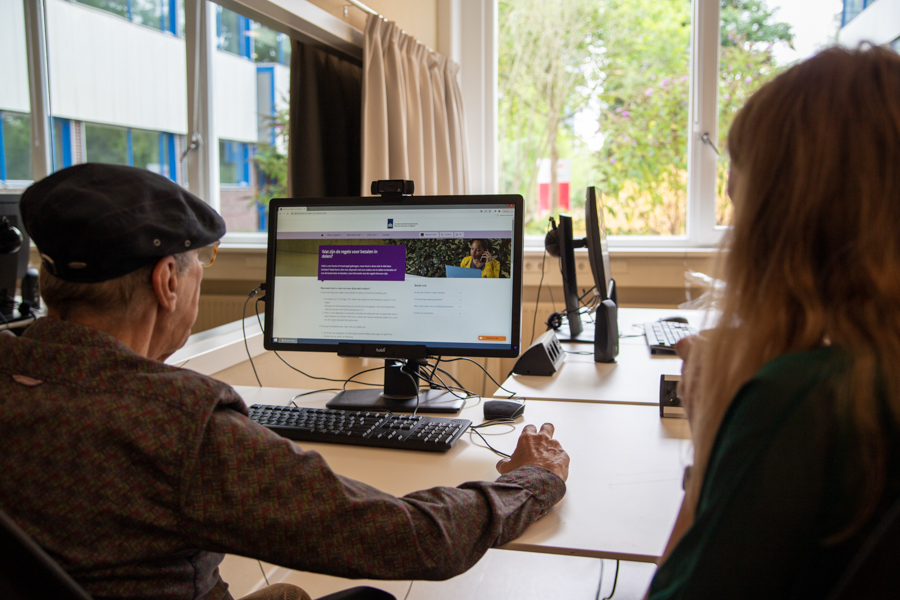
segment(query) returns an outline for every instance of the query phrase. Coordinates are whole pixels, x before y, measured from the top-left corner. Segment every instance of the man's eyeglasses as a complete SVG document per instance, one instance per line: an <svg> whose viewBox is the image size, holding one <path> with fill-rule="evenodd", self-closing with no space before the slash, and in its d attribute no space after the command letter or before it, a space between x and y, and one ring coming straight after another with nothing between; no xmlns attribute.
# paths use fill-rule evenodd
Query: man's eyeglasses
<svg viewBox="0 0 900 600"><path fill-rule="evenodd" d="M202 267L209 267L214 263L219 245L221 241L217 241L212 244L198 249L198 258Z"/></svg>

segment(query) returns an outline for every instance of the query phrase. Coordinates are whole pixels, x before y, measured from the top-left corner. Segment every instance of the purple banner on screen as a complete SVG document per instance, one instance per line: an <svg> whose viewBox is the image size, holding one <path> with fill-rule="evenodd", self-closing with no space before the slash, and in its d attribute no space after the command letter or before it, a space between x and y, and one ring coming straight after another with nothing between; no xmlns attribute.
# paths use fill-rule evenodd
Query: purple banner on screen
<svg viewBox="0 0 900 600"><path fill-rule="evenodd" d="M319 245L318 279L322 281L405 281L406 245Z"/></svg>

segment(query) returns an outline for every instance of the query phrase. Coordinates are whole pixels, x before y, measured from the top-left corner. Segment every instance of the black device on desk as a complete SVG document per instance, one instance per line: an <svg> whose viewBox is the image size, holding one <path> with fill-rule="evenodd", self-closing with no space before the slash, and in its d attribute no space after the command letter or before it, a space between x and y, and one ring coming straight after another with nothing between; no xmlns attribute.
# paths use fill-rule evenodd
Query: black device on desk
<svg viewBox="0 0 900 600"><path fill-rule="evenodd" d="M373 357L385 360L384 389L347 390L336 395L326 406L346 410L389 410L393 412L458 412L465 402L460 396L441 389L419 389L419 381L430 375L424 361L430 356L517 357L520 351L523 236L523 197L516 195L429 196L417 197L391 193L380 197L311 198L277 199L270 202L264 347L268 350L330 352L349 357ZM470 255L473 240L489 240L493 256L500 263L499 277L447 278L447 264L459 265Z"/></svg>
<svg viewBox="0 0 900 600"><path fill-rule="evenodd" d="M352 411L284 406L252 405L249 409L251 419L285 437L292 440L439 452L446 452L454 445L471 424L471 420L412 415L399 415L381 412Z"/></svg>
<svg viewBox="0 0 900 600"><path fill-rule="evenodd" d="M26 277L28 268L29 250L29 237L23 226L18 207L20 195L0 194L0 220L5 219L8 225L0 224L0 228L11 237L17 233L22 242L10 252L0 253L0 311L3 317L0 321L4 320L8 321L16 319L15 308L15 301L17 281ZM15 234L10 230L15 227Z"/></svg>

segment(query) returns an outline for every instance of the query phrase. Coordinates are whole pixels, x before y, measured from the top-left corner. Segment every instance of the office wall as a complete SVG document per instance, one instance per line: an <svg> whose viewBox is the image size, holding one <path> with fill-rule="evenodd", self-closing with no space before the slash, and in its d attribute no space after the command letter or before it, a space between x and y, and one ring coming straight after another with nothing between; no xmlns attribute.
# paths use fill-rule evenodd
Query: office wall
<svg viewBox="0 0 900 600"><path fill-rule="evenodd" d="M900 0L879 0L868 7L839 31L838 40L840 44L851 47L857 46L860 42L867 41L877 44L887 44L900 37Z"/></svg>
<svg viewBox="0 0 900 600"><path fill-rule="evenodd" d="M180 134L187 133L185 41L164 32L133 24L105 11L62 0L47 0L48 52L51 101L53 116L81 121ZM252 143L257 142L256 63L220 50L214 53L214 69L216 104L215 124L219 138ZM22 7L21 0L0 0L0 110L30 112ZM276 95L288 87L289 68L276 64Z"/></svg>
<svg viewBox="0 0 900 600"><path fill-rule="evenodd" d="M216 135L220 138L250 143L258 142L257 103L257 65L250 60L222 51L216 51L214 55L213 79L215 106L214 122ZM181 99L186 107L186 96Z"/></svg>
<svg viewBox="0 0 900 600"><path fill-rule="evenodd" d="M59 0L47 0L48 51L51 103L54 116L99 123L184 134L187 130L185 51L184 40L146 27L135 26L121 18L101 10Z"/></svg>

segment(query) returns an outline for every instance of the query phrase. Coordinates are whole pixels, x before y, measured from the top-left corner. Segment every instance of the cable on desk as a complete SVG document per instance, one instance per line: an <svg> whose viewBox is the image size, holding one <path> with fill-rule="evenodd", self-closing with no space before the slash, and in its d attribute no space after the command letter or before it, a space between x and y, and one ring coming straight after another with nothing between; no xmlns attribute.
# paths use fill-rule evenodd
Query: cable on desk
<svg viewBox="0 0 900 600"><path fill-rule="evenodd" d="M609 595L601 600L610 600L615 593L616 589L619 570L620 562L619 560L616 560L616 568L613 585L612 589ZM604 574L604 569L605 559L600 559L601 563L600 575L600 579L595 599L600 600L600 594L601 592Z"/></svg>
<svg viewBox="0 0 900 600"><path fill-rule="evenodd" d="M243 306L241 319L243 339L246 352L255 376L258 383L259 387L263 387L259 377L249 349L246 332L245 322L247 305L250 299L255 297L264 286L264 284L260 284L248 294L248 296ZM258 305L254 305L257 309L257 318L262 331L262 325L259 321L258 312Z"/></svg>
<svg viewBox="0 0 900 600"><path fill-rule="evenodd" d="M264 568L263 568L261 560L257 559L260 568L267 586L271 584L270 583L265 572Z"/></svg>
<svg viewBox="0 0 900 600"><path fill-rule="evenodd" d="M468 358L464 357L458 357L451 359L446 359L445 362L454 362L462 360L470 362L476 365L483 370L494 384L498 386L498 389L502 390L510 394L509 398L516 397L517 393L509 390L505 388L493 378L487 370L478 362Z"/></svg>
<svg viewBox="0 0 900 600"><path fill-rule="evenodd" d="M544 267L547 254L546 245L545 246L541 266L541 275L539 283L533 319L531 338L529 343L529 347L533 343L535 335L536 318L539 306L539 302L544 276Z"/></svg>
<svg viewBox="0 0 900 600"><path fill-rule="evenodd" d="M478 429L481 429L498 425L515 425L516 419L501 418L503 419L495 419L476 425L470 425L468 429L470 433L475 433L484 443L490 451L503 458L509 459L510 455L499 450L493 447L481 433Z"/></svg>
<svg viewBox="0 0 900 600"><path fill-rule="evenodd" d="M404 595L404 600L407 600L411 591L412 585L413 585L413 581L411 580L407 591L405 597Z"/></svg>
<svg viewBox="0 0 900 600"><path fill-rule="evenodd" d="M314 394L322 392L341 391L339 388L326 388L304 392L299 393L292 396L288 403L292 404L294 407L301 408L295 403L295 399L300 397Z"/></svg>

